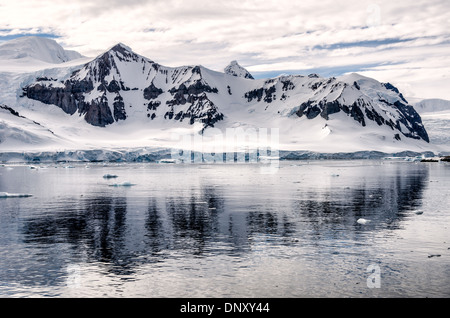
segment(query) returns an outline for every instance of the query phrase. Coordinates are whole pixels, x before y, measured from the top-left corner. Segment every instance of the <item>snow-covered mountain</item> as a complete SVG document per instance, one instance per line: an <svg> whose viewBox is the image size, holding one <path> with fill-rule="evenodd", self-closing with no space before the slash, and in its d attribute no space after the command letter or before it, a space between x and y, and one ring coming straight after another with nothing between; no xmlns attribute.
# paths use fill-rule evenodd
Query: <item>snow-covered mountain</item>
<svg viewBox="0 0 450 318"><path fill-rule="evenodd" d="M439 112L446 111L450 111L450 102L449 100L437 99L425 99L413 104L418 113L422 113Z"/></svg>
<svg viewBox="0 0 450 318"><path fill-rule="evenodd" d="M84 57L76 51L66 50L55 41L52 39L35 36L24 36L6 42L0 43L0 60L12 60L25 59L27 58L48 63L61 63Z"/></svg>
<svg viewBox="0 0 450 318"><path fill-rule="evenodd" d="M13 81L4 81L10 88L15 86L15 92L0 96L0 102L49 128L55 135L79 144L75 147L152 146L170 146L172 132L218 133L229 128L255 129L266 128L275 128L279 130L280 148L284 149L329 152L372 150L391 152L406 150L429 150L429 137L419 115L394 86L355 74L351 74L335 78L324 78L314 74L306 75L289 75L268 79L253 79L250 73L233 61L222 73L198 65L175 67L166 67L134 52L124 44L119 43L87 63L69 68L50 69L16 77ZM3 81L0 76L0 90Z"/></svg>
<svg viewBox="0 0 450 318"><path fill-rule="evenodd" d="M448 149L444 152L449 153L450 151L450 133L449 129L450 125L450 101L441 99L422 99L424 100L417 101L413 103L414 107L420 115L427 130L430 136L430 143L437 145L444 149Z"/></svg>
<svg viewBox="0 0 450 318"><path fill-rule="evenodd" d="M250 79L254 79L250 72L247 71L244 67L240 66L236 60L234 60L230 62L230 63L224 70L225 73L231 75L238 77L240 77Z"/></svg>

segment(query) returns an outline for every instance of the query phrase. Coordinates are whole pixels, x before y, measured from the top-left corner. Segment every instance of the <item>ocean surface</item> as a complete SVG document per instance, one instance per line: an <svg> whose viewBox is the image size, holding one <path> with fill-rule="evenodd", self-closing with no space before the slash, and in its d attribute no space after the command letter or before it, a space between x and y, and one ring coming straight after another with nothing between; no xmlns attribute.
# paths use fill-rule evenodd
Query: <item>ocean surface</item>
<svg viewBox="0 0 450 318"><path fill-rule="evenodd" d="M427 163L383 160L319 161L281 161L278 167L249 163L205 164L117 164L113 163L12 165L0 165L0 297L268 297L272 298L331 297L450 297L450 163Z"/></svg>

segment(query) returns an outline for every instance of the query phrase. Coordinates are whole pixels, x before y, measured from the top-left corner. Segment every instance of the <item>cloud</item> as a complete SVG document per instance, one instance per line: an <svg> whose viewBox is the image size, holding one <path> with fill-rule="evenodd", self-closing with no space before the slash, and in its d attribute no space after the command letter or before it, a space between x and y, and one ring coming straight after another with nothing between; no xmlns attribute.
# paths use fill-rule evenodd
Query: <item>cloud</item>
<svg viewBox="0 0 450 318"><path fill-rule="evenodd" d="M24 33L42 33L53 34L67 49L74 49L87 56L95 56L118 42L123 42L139 53L168 66L200 64L220 71L231 60L236 60L253 72L296 71L321 70L325 73L352 71L370 72L377 79L388 75L402 83L409 83L411 92L419 92L426 97L437 95L450 99L450 93L434 90L432 86L408 77L408 68L417 67L414 76L427 76L429 82L436 81L431 70L439 71L440 81L450 85L447 70L444 64L437 70L436 61L447 61L450 44L450 2L438 0L420 0L413 2L402 0L363 0L358 2L343 0L301 1L274 0L268 1L242 0L216 1L194 0L167 0L97 1L79 0L68 2L60 0L44 0L38 1L24 0L13 2L0 0L0 36Z"/></svg>

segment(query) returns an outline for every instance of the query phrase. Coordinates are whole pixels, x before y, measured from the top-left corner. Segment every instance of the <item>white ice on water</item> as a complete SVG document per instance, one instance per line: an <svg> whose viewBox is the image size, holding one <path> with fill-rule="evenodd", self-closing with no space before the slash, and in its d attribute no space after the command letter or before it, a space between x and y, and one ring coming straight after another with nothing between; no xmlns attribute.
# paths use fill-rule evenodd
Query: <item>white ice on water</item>
<svg viewBox="0 0 450 318"><path fill-rule="evenodd" d="M20 198L29 197L33 196L31 194L13 193L4 192L0 192L0 198Z"/></svg>

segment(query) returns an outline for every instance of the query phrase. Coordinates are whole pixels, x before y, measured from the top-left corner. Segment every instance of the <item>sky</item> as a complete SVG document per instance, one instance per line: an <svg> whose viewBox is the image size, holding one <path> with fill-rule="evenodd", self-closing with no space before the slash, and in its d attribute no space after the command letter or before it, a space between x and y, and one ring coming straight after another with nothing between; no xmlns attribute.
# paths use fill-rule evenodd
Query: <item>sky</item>
<svg viewBox="0 0 450 318"><path fill-rule="evenodd" d="M289 0L266 1L242 0L213 1L195 0L132 0L128 1L52 0L28 0L14 1L0 0L0 42L24 35L39 35L53 38L65 48L77 51L84 55L94 57L121 41L138 53L166 66L201 65L221 72L231 60L236 60L257 78L272 77L281 74L306 74L315 73L327 77L353 72L394 84L404 95L412 99L433 98L450 99L450 0L417 0L413 2L401 0L362 0L358 1L340 0L303 1Z"/></svg>

